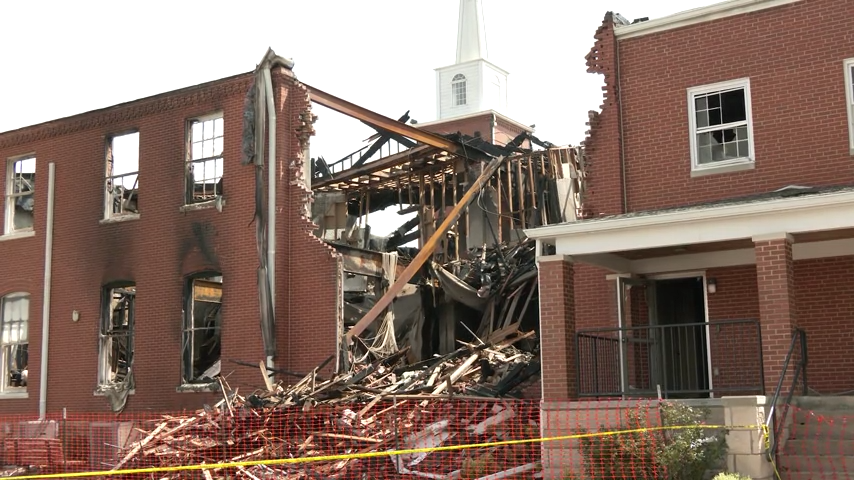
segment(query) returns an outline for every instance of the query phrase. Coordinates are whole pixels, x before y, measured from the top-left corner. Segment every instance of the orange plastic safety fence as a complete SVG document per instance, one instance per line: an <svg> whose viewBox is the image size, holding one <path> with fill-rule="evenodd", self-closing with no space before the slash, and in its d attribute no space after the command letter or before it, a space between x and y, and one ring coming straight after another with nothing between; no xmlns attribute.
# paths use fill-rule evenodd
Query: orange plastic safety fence
<svg viewBox="0 0 854 480"><path fill-rule="evenodd" d="M695 408L649 400L628 401L608 400L543 403L525 400L425 399L412 396L358 404L316 405L282 408L246 403L239 405L223 404L193 412L151 413L68 413L51 415L41 421L29 416L0 416L0 475L23 476L116 471L96 478L126 478L359 479L447 479L451 480L521 478L651 479L675 477L692 465L679 456L708 451L715 467L721 466L723 457L713 458L715 443L725 432L719 426L702 427L715 419ZM205 464L204 470L166 471L161 469Z"/></svg>
<svg viewBox="0 0 854 480"><path fill-rule="evenodd" d="M787 420L783 427L780 437L777 455L777 463L782 477L793 480L820 479L843 479L854 478L854 412L849 403L842 401L830 408L819 407L812 409L791 406Z"/></svg>

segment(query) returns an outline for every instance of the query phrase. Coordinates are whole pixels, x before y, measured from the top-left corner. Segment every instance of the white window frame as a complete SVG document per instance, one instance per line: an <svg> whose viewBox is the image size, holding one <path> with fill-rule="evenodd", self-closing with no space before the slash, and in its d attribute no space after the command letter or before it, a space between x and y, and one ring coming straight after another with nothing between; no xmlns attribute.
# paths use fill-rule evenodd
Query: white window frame
<svg viewBox="0 0 854 480"><path fill-rule="evenodd" d="M451 83L452 105L455 107L467 106L467 79L464 74L458 73L452 79ZM461 98L462 102L459 101Z"/></svg>
<svg viewBox="0 0 854 480"><path fill-rule="evenodd" d="M733 80L688 88L687 94L690 155L692 176L714 173L721 173L754 168L755 162L755 139L753 129L751 91L749 78L742 78ZM732 89L744 89L746 122L748 138L748 156L703 164L699 162L697 135L703 131L712 131L719 130L733 124L715 125L714 128L702 129L698 132L696 121L695 96L717 91Z"/></svg>
<svg viewBox="0 0 854 480"><path fill-rule="evenodd" d="M109 137L105 149L105 174L103 187L104 189L104 220L130 219L128 217L139 217L139 211L135 212L126 209L130 202L128 201L123 201L119 212L114 212L114 203L117 192L111 191L111 186L116 179L120 179L127 177L136 176L134 182L131 195L137 198L138 203L139 186L138 182L139 176L139 158L137 161L137 166L136 171L120 174L114 174L112 170L113 166L113 139L120 137L135 134L140 135L138 130L124 131L126 132L117 133Z"/></svg>
<svg viewBox="0 0 854 480"><path fill-rule="evenodd" d="M849 154L854 156L854 57L844 60L845 95L848 116L849 138Z"/></svg>
<svg viewBox="0 0 854 480"><path fill-rule="evenodd" d="M5 176L6 182L6 187L4 193L4 204L5 208L4 217L4 225L3 236L9 236L34 231L34 225L30 227L17 229L14 225L15 209L16 202L11 199L26 195L13 193L15 180L15 164L20 161L31 159L36 163L36 173L38 172L36 155L31 153L8 158L6 164ZM32 195L35 196L35 183L33 186Z"/></svg>
<svg viewBox="0 0 854 480"><path fill-rule="evenodd" d="M102 295L101 316L99 330L98 390L102 391L115 387L121 383L110 378L112 373L110 366L110 351L113 347L113 339L123 336L127 338L127 346L130 351L128 355L128 375L132 375L134 347L135 301L136 284L129 283L113 284L102 288ZM127 313L127 331L113 330L111 323L115 309L113 303L115 290L122 290L133 291L133 295L129 293L130 297Z"/></svg>
<svg viewBox="0 0 854 480"><path fill-rule="evenodd" d="M0 298L0 398L18 397L27 397L27 386L14 387L7 384L10 379L6 376L9 372L8 359L6 353L6 349L7 343L2 339L3 324L8 321L5 317L5 305L8 300L19 300L23 298L30 299L30 295L25 292L18 292L8 294ZM26 321L27 327L27 331L29 331L30 309L28 300L27 309L27 317ZM29 334L27 334L27 339L26 344L29 345ZM16 344L22 344L25 342L19 342Z"/></svg>
<svg viewBox="0 0 854 480"><path fill-rule="evenodd" d="M224 116L222 111L192 118L187 121L186 134L186 150L184 166L186 176L190 167L212 161L222 166L222 175L218 178L221 180L224 176ZM222 138L223 150L217 155L214 150L214 156L194 158L193 153L193 146L195 142L193 140L193 124L202 122L222 120L222 132L218 137L215 130L213 140L217 138ZM186 180L184 205L187 206L203 204L212 204L216 201L216 197L223 193L217 190L215 185L213 192L215 196L209 199L194 201L194 191L189 191L190 185ZM205 177L205 179L214 179L218 177Z"/></svg>

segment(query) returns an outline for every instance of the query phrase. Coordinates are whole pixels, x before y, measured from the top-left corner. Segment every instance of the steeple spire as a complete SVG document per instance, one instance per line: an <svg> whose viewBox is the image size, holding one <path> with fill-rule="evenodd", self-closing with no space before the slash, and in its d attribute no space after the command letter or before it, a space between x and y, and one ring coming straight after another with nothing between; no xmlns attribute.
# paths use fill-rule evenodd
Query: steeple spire
<svg viewBox="0 0 854 480"><path fill-rule="evenodd" d="M486 60L488 56L482 11L482 4L481 0L460 0L459 5L458 33L457 42L456 63L459 64L473 60L482 59Z"/></svg>

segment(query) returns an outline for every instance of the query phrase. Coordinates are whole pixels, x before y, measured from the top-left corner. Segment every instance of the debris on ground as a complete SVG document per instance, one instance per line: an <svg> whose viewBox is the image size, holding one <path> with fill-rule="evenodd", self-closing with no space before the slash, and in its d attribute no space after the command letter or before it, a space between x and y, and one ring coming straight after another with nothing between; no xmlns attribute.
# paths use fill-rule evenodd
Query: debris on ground
<svg viewBox="0 0 854 480"><path fill-rule="evenodd" d="M261 369L266 387L244 397L221 380L223 400L185 416L165 416L140 427L136 438L121 451L113 470L275 459L306 459L316 457L431 448L539 438L539 404L503 398L524 387L539 371L539 361L532 355L513 346L534 334L519 332L517 324L510 324L477 343L463 345L454 352L412 365L405 365L405 350L329 378L319 376L316 369L292 385L273 384L263 363ZM430 478L435 479L496 479L523 474L528 478L538 470L539 448L531 443L354 458L340 458L290 463L241 466L234 469L213 468L201 471L203 478L294 479ZM197 471L159 473L157 478L200 478Z"/></svg>

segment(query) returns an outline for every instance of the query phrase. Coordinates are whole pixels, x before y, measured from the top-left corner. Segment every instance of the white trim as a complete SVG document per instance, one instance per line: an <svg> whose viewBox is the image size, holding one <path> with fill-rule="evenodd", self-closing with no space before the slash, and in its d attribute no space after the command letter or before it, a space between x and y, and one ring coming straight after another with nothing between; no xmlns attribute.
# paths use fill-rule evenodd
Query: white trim
<svg viewBox="0 0 854 480"><path fill-rule="evenodd" d="M140 213L129 213L131 214L126 214L114 216L109 218L103 218L99 220L99 224L104 225L108 224L121 223L129 221L140 220Z"/></svg>
<svg viewBox="0 0 854 480"><path fill-rule="evenodd" d="M751 238L754 243L759 242L763 242L779 240L786 240L790 242L794 241L792 235L786 232L778 232L774 233L771 233L759 235L755 235Z"/></svg>
<svg viewBox="0 0 854 480"><path fill-rule="evenodd" d="M455 68L463 66L469 66L481 62L489 65L500 72L508 76L509 76L509 72L496 65L490 61L484 58L479 58L471 60L465 62L457 63L441 67L434 68L434 71L446 71Z"/></svg>
<svg viewBox="0 0 854 480"><path fill-rule="evenodd" d="M854 156L854 58L848 58L843 63L844 68L845 88L845 94L848 116L849 138L849 153Z"/></svg>
<svg viewBox="0 0 854 480"><path fill-rule="evenodd" d="M626 267L617 273L605 275L606 280L613 280L619 276L659 274L671 272L689 272L701 269L709 269L756 264L755 251L752 247L741 249L692 254L685 254L628 261ZM793 261L799 261L833 257L854 256L854 239L838 239L826 241L793 244ZM610 268L609 264L598 260L605 255L593 255L575 257L575 262L595 265L604 268ZM611 256L621 258L615 255Z"/></svg>
<svg viewBox="0 0 854 480"><path fill-rule="evenodd" d="M4 211L3 236L18 238L22 234L34 231L35 227L35 219L32 227L19 229L14 228L14 220L15 204L7 201L12 194L14 179L14 166L17 161L32 159L36 162L36 173L38 173L38 160L35 152L29 152L29 153L12 156L6 159L4 189L3 193ZM36 195L36 184L33 187L33 195Z"/></svg>
<svg viewBox="0 0 854 480"><path fill-rule="evenodd" d="M616 37L621 40L688 26L728 17L767 9L798 2L802 0L730 0L724 2L681 12L660 18L625 26L615 26L614 32Z"/></svg>
<svg viewBox="0 0 854 480"><path fill-rule="evenodd" d="M683 271L672 273L656 273L645 276L650 280L656 281L661 280L669 280L704 277L707 271L703 270L696 270L690 271Z"/></svg>
<svg viewBox="0 0 854 480"><path fill-rule="evenodd" d="M24 230L22 231L17 231L12 233L0 235L0 242L5 241L14 240L24 238L28 238L35 237L35 230Z"/></svg>
<svg viewBox="0 0 854 480"><path fill-rule="evenodd" d="M711 173L715 171L722 173L731 171L731 167L738 165L753 164L755 160L751 101L750 78L742 78L705 85L687 88L687 103L689 140L692 176L701 173ZM698 147L697 142L698 128L696 124L695 99L696 96L718 91L735 89L743 89L744 93L745 113L745 125L737 124L732 124L732 128L746 126L748 139L748 156L700 164L698 156ZM712 132L720 130L725 125L721 124L714 127L704 127L704 131Z"/></svg>
<svg viewBox="0 0 854 480"><path fill-rule="evenodd" d="M577 255L612 252L750 238L758 235L781 232L795 233L850 228L854 228L854 190L831 193L800 196L748 203L682 210L566 223L524 230L528 237L555 244L558 254Z"/></svg>

